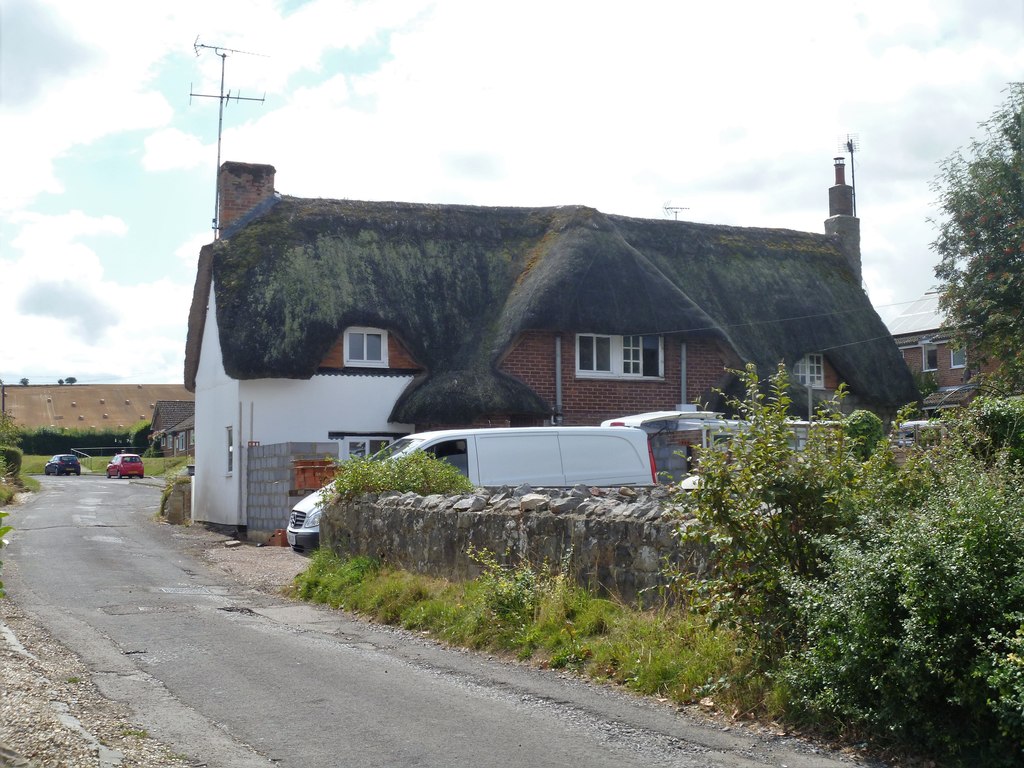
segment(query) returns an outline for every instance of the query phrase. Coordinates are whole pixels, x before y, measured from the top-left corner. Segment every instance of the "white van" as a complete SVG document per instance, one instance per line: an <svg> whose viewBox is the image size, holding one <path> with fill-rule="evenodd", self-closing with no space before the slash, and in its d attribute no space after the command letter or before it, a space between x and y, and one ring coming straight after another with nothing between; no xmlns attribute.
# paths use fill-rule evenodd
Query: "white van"
<svg viewBox="0 0 1024 768"><path fill-rule="evenodd" d="M527 483L536 486L556 487L583 484L601 486L656 484L656 473L646 433L639 429L624 427L538 427L534 428L494 428L451 430L419 433L402 438L378 454L384 458L402 456L414 451L426 451L454 465L477 486L497 486Z"/></svg>
<svg viewBox="0 0 1024 768"><path fill-rule="evenodd" d="M617 427L556 427L460 429L417 433L400 439L372 458L384 460L417 451L428 452L458 468L477 487L529 484L538 487L566 487L582 484L595 486L650 485L657 484L656 468L647 435L641 428ZM297 551L318 547L320 506L324 494L322 489L302 500L293 507L287 532L288 542Z"/></svg>

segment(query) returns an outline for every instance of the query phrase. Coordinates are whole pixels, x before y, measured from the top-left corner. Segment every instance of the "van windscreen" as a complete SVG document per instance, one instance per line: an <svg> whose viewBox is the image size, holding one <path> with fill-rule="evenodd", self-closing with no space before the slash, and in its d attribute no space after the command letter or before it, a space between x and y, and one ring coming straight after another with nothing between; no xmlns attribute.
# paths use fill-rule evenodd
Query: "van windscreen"
<svg viewBox="0 0 1024 768"><path fill-rule="evenodd" d="M417 448L423 442L423 438L405 437L383 448L374 455L369 458L374 461L380 461L408 454Z"/></svg>

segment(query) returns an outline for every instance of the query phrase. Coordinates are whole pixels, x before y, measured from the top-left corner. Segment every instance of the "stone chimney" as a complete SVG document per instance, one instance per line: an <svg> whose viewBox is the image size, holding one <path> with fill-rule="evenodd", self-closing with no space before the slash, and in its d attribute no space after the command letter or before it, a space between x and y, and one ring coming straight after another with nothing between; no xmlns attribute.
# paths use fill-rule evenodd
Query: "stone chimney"
<svg viewBox="0 0 1024 768"><path fill-rule="evenodd" d="M862 266L860 248L860 233L859 220L854 214L854 188L845 183L845 158L836 156L834 165L835 173L835 184L829 190L829 218L824 221L825 234L838 236L843 251L858 282L862 281Z"/></svg>
<svg viewBox="0 0 1024 768"><path fill-rule="evenodd" d="M218 176L218 227L221 232L262 202L273 196L276 170L272 165L246 163L227 161L222 164Z"/></svg>

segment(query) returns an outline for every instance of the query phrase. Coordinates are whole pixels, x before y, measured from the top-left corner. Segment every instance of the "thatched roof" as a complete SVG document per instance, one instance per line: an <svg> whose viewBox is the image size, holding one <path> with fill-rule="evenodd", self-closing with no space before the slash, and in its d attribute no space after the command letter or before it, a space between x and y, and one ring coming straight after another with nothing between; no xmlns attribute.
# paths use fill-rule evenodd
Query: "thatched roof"
<svg viewBox="0 0 1024 768"><path fill-rule="evenodd" d="M354 325L382 327L397 335L427 371L399 398L391 420L406 423L465 422L483 414L547 415L551 407L519 381L499 372L496 364L521 332L532 330L626 334L678 334L683 338L714 338L769 373L781 359L791 363L809 352L823 352L864 402L892 408L916 398L913 383L887 331L853 275L836 237L783 230L745 228L612 216L584 207L498 208L282 198L267 213L202 251L190 323L186 359L186 385L193 389L211 278L216 283L217 315L225 371L234 378L309 378L344 328Z"/></svg>

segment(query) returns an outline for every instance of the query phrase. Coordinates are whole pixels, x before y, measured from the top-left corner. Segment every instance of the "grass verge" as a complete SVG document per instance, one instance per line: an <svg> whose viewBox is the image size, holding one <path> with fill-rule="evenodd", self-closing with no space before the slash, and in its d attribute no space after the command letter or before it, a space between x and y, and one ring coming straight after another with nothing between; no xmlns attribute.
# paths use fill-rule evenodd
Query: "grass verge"
<svg viewBox="0 0 1024 768"><path fill-rule="evenodd" d="M540 572L529 567L506 568L486 553L474 553L483 571L479 578L463 584L411 574L360 556L343 560L325 549L314 552L308 569L296 578L295 593L299 598L359 613L380 622L428 633L444 642L513 657L545 667L567 669L594 680L620 684L636 692L687 704L712 699L717 709L734 716L774 714L772 686L737 649L737 638L725 629L713 629L701 618L666 605L640 610L593 595L560 574Z"/></svg>

